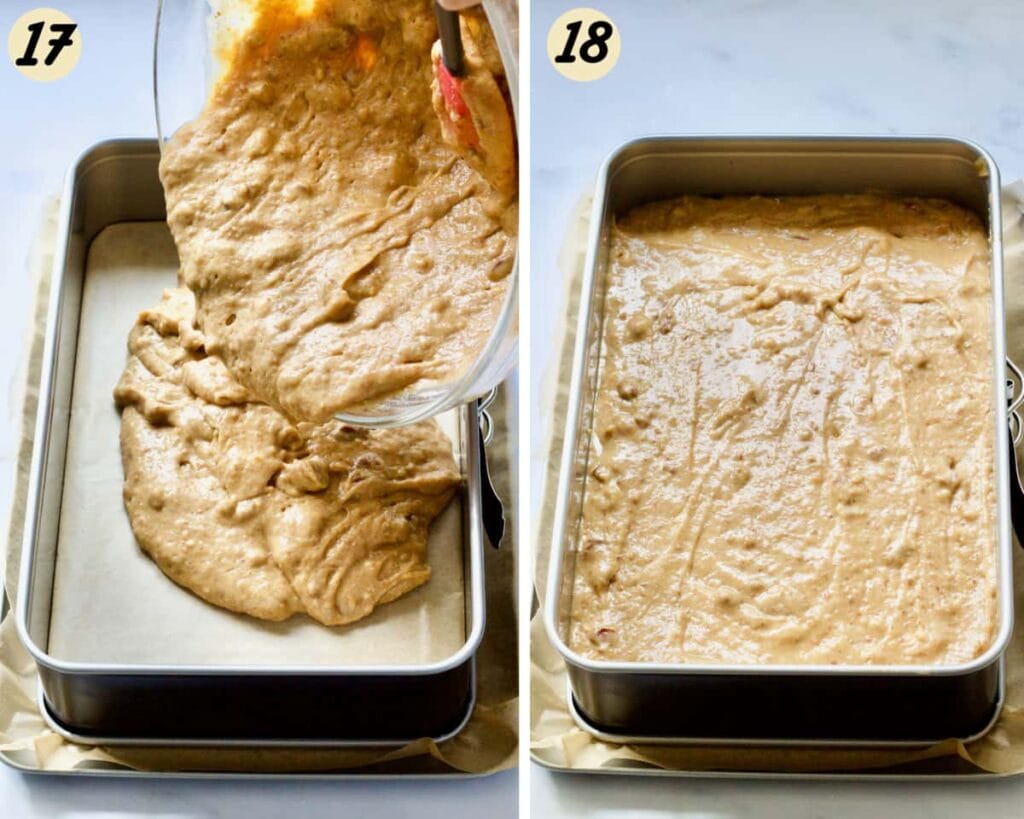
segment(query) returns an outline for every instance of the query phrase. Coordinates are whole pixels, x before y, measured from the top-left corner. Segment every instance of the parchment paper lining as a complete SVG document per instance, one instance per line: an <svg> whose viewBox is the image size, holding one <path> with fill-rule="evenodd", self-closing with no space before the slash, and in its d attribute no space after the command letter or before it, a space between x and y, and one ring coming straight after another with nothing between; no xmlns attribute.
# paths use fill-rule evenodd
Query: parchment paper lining
<svg viewBox="0 0 1024 819"><path fill-rule="evenodd" d="M464 731L443 745L423 739L396 750L253 749L95 748L71 744L47 728L36 706L38 678L34 662L18 641L12 612L6 611L0 625L0 758L29 770L64 771L88 770L220 773L357 773L361 775L418 775L487 774L516 765L517 715L516 629L513 608L512 570L515 530L508 525L501 549L486 548L487 628L477 655L477 706ZM0 555L5 562L3 575L8 602L15 599L34 423L38 399L39 367L56 231L56 202L39 236L31 265L38 284L34 329L25 346L26 357L24 391L11 402L21 408L21 442L16 463L15 488L9 520L7 548ZM502 497L510 497L508 453L515 442L508 427L503 393L492 409L496 434L488 448L489 465ZM115 331L123 344L128 327Z"/></svg>
<svg viewBox="0 0 1024 819"><path fill-rule="evenodd" d="M682 771L753 771L807 773L869 771L883 774L1024 773L1024 617L1018 614L1011 643L1006 655L1006 702L998 722L985 737L967 745L952 739L921 750L870 750L749 749L740 747L626 746L599 742L575 725L566 707L566 675L563 660L547 639L539 610L531 625L531 756L548 766L570 770L634 770L642 768ZM564 279L571 282L565 300L561 352L556 371L548 373L540 409L557 419L565 417L581 277L585 257L590 196L577 207L559 260ZM1003 225L1008 355L1016 361L1024 361L1024 180L1003 188ZM542 600L546 581L553 519L553 510L563 436L556 423L549 446L542 508L532 542L536 543L535 589ZM1018 547L1014 549L1015 611L1024 613L1024 557Z"/></svg>
<svg viewBox="0 0 1024 819"><path fill-rule="evenodd" d="M458 652L465 638L461 499L458 495L431 527L428 551L431 581L349 627L328 628L301 614L281 623L269 623L212 606L164 578L159 568L136 545L121 499L123 472L118 442L120 419L111 392L124 366L127 334L140 311L156 303L164 289L177 285L177 255L168 229L163 221L113 224L96 237L89 249L80 317L64 489L61 509L48 652L57 659L78 662L196 665L301 666L422 664L440 661ZM451 412L438 419L453 443L458 460L458 414Z"/></svg>

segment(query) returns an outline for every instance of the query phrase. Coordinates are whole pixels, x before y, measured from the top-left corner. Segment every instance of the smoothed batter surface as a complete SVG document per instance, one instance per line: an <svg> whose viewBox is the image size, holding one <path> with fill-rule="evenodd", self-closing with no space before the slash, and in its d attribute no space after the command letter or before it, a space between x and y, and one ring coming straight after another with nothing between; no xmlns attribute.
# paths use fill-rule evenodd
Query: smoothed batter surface
<svg viewBox="0 0 1024 819"><path fill-rule="evenodd" d="M433 105L431 47L438 33L429 0L313 0L301 14L290 1L264 0L255 4L254 22L229 56L226 69L199 118L178 130L165 147L160 168L167 199L168 220L182 259L182 281L196 295L198 320L209 348L254 395L297 419L322 422L340 410L363 410L410 387L427 388L459 378L480 352L499 317L514 259L517 210L514 199L514 167L492 168L494 161L515 163L514 151L493 148L494 134L512 135L507 110L502 121L497 105L475 107L490 112L490 121L474 120L489 154L470 163L444 139ZM465 82L487 87L475 97L499 98L497 79L489 75L482 33L478 49L470 43L472 75ZM501 191L477 170L487 164Z"/></svg>
<svg viewBox="0 0 1024 819"><path fill-rule="evenodd" d="M945 201L863 194L778 198L685 198L637 207L617 220L611 243L601 361L572 603L570 646L594 659L701 663L942 664L969 660L990 646L997 626L990 258L985 230L975 216Z"/></svg>
<svg viewBox="0 0 1024 819"><path fill-rule="evenodd" d="M138 543L170 578L214 605L268 620L282 620L300 611L329 626L352 622L429 580L430 571L426 561L429 525L450 501L460 480L447 438L434 421L393 430L361 430L332 421L322 425L295 423L257 399L232 377L220 360L206 353L204 336L194 326L194 301L187 289L167 290L159 305L141 314L129 337L129 361L115 391L115 400L122 409L121 446L125 472L124 501Z"/></svg>

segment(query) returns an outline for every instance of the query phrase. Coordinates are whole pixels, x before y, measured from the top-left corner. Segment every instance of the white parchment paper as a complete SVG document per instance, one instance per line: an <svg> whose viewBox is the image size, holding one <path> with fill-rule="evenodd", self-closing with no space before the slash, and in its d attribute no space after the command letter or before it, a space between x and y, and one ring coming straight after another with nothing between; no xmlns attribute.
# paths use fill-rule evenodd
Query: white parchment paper
<svg viewBox="0 0 1024 819"><path fill-rule="evenodd" d="M157 303L163 290L176 284L177 254L165 223L120 223L104 230L90 246L83 295L53 595L49 653L63 661L165 665L346 666L421 664L442 660L459 650L465 639L461 500L457 497L432 527L428 551L433 574L429 582L352 626L326 627L301 614L283 623L269 623L214 607L170 581L136 544L122 501L123 474L118 440L120 419L111 394L125 364L127 335L139 312ZM446 432L456 440L457 416L452 412L440 419Z"/></svg>

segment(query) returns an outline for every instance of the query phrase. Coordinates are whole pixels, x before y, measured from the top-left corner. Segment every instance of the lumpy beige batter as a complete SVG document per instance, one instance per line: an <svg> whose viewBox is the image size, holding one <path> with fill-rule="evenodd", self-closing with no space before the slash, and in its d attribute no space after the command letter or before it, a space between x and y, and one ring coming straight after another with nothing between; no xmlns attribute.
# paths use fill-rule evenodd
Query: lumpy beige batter
<svg viewBox="0 0 1024 819"><path fill-rule="evenodd" d="M414 386L427 388L459 378L480 352L499 317L514 259L516 220L513 132L508 110L486 102L501 96L486 25L479 17L467 45L472 103L480 144L456 149L447 143L433 106L431 46L438 35L430 0L313 0L302 13L283 0L256 2L255 21L228 58L227 68L198 119L180 129L165 146L160 168L167 199L168 218L182 261L182 281L196 295L198 320L209 348L254 395L297 419L322 422L340 410L361 410Z"/></svg>
<svg viewBox="0 0 1024 819"><path fill-rule="evenodd" d="M781 198L685 198L637 207L618 220L611 243L601 361L572 608L571 646L587 657L610 660L707 663L938 664L969 660L989 647L997 624L990 261L985 231L975 216L945 201L864 195Z"/></svg>
<svg viewBox="0 0 1024 819"><path fill-rule="evenodd" d="M326 424L294 423L250 394L229 373L220 360L206 353L204 336L194 327L194 300L186 289L169 290L156 308L142 312L129 337L130 359L114 393L122 409L121 444L125 473L124 500L138 543L170 578L215 605L269 620L282 620L300 611L329 626L351 622L429 580L426 556L429 524L449 503L459 482L448 439L433 421L394 430L361 431L332 420Z"/></svg>

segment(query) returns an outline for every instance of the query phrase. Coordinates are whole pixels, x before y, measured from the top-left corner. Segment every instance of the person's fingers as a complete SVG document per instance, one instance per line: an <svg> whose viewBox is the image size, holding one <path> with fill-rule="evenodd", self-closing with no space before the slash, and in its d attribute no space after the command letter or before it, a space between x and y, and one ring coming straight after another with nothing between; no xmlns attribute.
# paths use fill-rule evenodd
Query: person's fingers
<svg viewBox="0 0 1024 819"><path fill-rule="evenodd" d="M436 0L442 8L452 11L456 11L474 6L479 4L481 0Z"/></svg>

